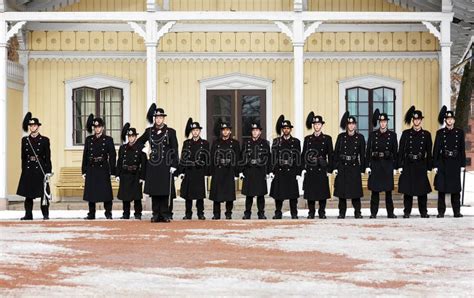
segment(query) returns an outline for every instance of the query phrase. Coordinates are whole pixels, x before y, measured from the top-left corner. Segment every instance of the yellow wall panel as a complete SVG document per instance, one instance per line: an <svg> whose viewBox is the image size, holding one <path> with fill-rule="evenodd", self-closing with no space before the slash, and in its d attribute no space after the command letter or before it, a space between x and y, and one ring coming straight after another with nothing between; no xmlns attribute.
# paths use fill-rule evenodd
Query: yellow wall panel
<svg viewBox="0 0 474 298"><path fill-rule="evenodd" d="M133 34L130 32L118 32L118 50L121 51L132 51L133 49Z"/></svg>
<svg viewBox="0 0 474 298"><path fill-rule="evenodd" d="M225 52L235 52L236 47L235 42L235 34L233 33L222 33L221 38L221 50Z"/></svg>
<svg viewBox="0 0 474 298"><path fill-rule="evenodd" d="M421 35L421 50L426 51L435 51L436 49L436 42L437 40L435 36L428 32L422 32Z"/></svg>
<svg viewBox="0 0 474 298"><path fill-rule="evenodd" d="M397 32L393 33L393 50L396 51L406 51L407 49L407 33L403 32Z"/></svg>
<svg viewBox="0 0 474 298"><path fill-rule="evenodd" d="M392 39L393 41L392 33L390 32L380 32L378 36L379 38L378 44L379 46L379 50L382 51L392 51L393 48L393 44Z"/></svg>
<svg viewBox="0 0 474 298"><path fill-rule="evenodd" d="M335 34L336 51L349 51L350 49L350 34L346 32L339 32Z"/></svg>
<svg viewBox="0 0 474 298"><path fill-rule="evenodd" d="M322 50L325 51L335 51L335 33L328 32L324 32L322 35Z"/></svg>
<svg viewBox="0 0 474 298"><path fill-rule="evenodd" d="M47 50L52 51L57 51L61 49L61 39L60 32L47 32L47 40L46 38L47 44Z"/></svg>
<svg viewBox="0 0 474 298"><path fill-rule="evenodd" d="M117 51L118 49L118 36L117 32L104 32L104 50L107 51Z"/></svg>
<svg viewBox="0 0 474 298"><path fill-rule="evenodd" d="M351 51L359 52L364 50L364 33L350 33L350 47Z"/></svg>
<svg viewBox="0 0 474 298"><path fill-rule="evenodd" d="M255 33L251 33L251 51L254 52L264 52L265 48L265 40L264 33L259 33L253 32Z"/></svg>
<svg viewBox="0 0 474 298"><path fill-rule="evenodd" d="M280 33L282 34L279 34L279 50L282 52L289 52L293 51L293 47L291 42L289 38L284 34Z"/></svg>
<svg viewBox="0 0 474 298"><path fill-rule="evenodd" d="M90 32L89 37L90 43L89 43L91 52L92 51L100 51L104 50L104 33L102 32Z"/></svg>
<svg viewBox="0 0 474 298"><path fill-rule="evenodd" d="M206 50L206 34L202 32L193 32L192 35L192 51L195 52L205 52Z"/></svg>
<svg viewBox="0 0 474 298"><path fill-rule="evenodd" d="M278 39L279 41L278 33L265 33L265 51L268 52L277 52L278 50Z"/></svg>
<svg viewBox="0 0 474 298"><path fill-rule="evenodd" d="M206 42L207 50L211 52L216 52L220 51L221 47L221 37L219 33L206 33Z"/></svg>
<svg viewBox="0 0 474 298"><path fill-rule="evenodd" d="M407 37L407 42L408 40L407 47L408 51L420 51L421 49L421 33L419 32L408 32Z"/></svg>
<svg viewBox="0 0 474 298"><path fill-rule="evenodd" d="M71 51L75 50L76 46L76 42L75 33L73 32L61 32L61 50L66 51Z"/></svg>
<svg viewBox="0 0 474 298"><path fill-rule="evenodd" d="M236 51L249 52L251 43L250 42L250 33L244 32L238 32L240 33L236 33Z"/></svg>
<svg viewBox="0 0 474 298"><path fill-rule="evenodd" d="M133 33L133 50L136 51L145 51L145 46L144 41L142 37L135 33ZM160 41L160 45L162 42L163 41Z"/></svg>
<svg viewBox="0 0 474 298"><path fill-rule="evenodd" d="M162 39L162 47L164 52L175 52L176 50L176 33L167 33Z"/></svg>
<svg viewBox="0 0 474 298"><path fill-rule="evenodd" d="M176 40L177 38L177 51L180 52L187 52L191 51L191 33L185 32L181 32L183 33L177 33Z"/></svg>
<svg viewBox="0 0 474 298"><path fill-rule="evenodd" d="M308 51L318 51L318 52L322 50L322 34L320 33L314 33L307 39Z"/></svg>
<svg viewBox="0 0 474 298"><path fill-rule="evenodd" d="M20 173L21 175L21 145L20 147L22 135L21 125L23 118L23 108L22 104L23 100L23 93L20 91L8 88L7 91L7 121L9 124L7 139L12 141L7 142L7 184L7 194L15 194L17 189Z"/></svg>
<svg viewBox="0 0 474 298"><path fill-rule="evenodd" d="M76 50L81 51L88 51L89 49L89 32L77 32L76 37Z"/></svg>
<svg viewBox="0 0 474 298"><path fill-rule="evenodd" d="M47 50L46 49L46 43L47 45L46 36L46 32L42 31L35 31L33 32L32 33L32 50L41 51Z"/></svg>
<svg viewBox="0 0 474 298"><path fill-rule="evenodd" d="M364 40L364 50L367 51L378 51L378 33L365 33Z"/></svg>

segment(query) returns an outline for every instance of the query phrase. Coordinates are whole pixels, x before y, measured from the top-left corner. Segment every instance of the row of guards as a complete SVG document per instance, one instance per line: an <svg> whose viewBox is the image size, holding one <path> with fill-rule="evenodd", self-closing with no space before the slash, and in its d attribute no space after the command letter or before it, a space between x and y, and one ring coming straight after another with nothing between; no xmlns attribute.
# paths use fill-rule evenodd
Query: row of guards
<svg viewBox="0 0 474 298"><path fill-rule="evenodd" d="M82 163L82 173L85 183L83 198L90 205L86 220L95 219L96 203L103 201L106 219L112 219L113 196L111 178L119 182L118 199L123 201L123 219L130 219L131 201L134 201L134 219L141 219L143 192L152 198L152 222L169 222L173 217L173 199L177 197L174 182L175 177L181 177L180 196L185 199L185 219L192 219L192 205L195 200L198 219L204 220L204 200L206 196L206 177L211 176L209 198L213 203L213 220L221 219L221 204L225 202L225 219L232 219L233 204L236 199L235 179L243 179L242 194L246 196L244 218L250 220L253 200L257 196L258 219L265 219L265 197L268 193L266 180L271 179L270 194L276 204L273 219L281 219L283 202L288 199L292 219L298 219L297 200L300 196L298 181L303 180L304 199L308 201L308 219L315 218L317 200L319 202L318 217L324 220L327 199L331 196L328 176L335 175L334 196L338 198L339 218L346 218L347 198L352 201L355 218L361 218L362 174L369 173L368 188L371 192L370 209L372 219L377 217L380 193L384 191L388 218L395 218L392 194L396 171L400 173L398 191L403 194L404 218L410 218L414 196L418 197L418 206L421 217L428 218L427 195L432 191L428 176L429 171L436 173L434 185L438 193L438 217L444 217L446 209L445 194L450 194L454 217L463 217L460 211L461 173L466 164L464 131L455 127L455 114L443 106L437 120L445 126L437 131L433 147L431 133L422 128L423 114L413 106L405 113L405 123L413 126L403 131L399 143L396 133L388 129L388 115L375 110L372 119L375 129L366 140L357 130L357 120L346 111L339 124L344 131L338 135L334 147L331 136L323 133L324 118L312 112L307 116L306 127L315 131L304 138L302 149L300 140L291 135L293 124L281 114L276 123L277 138L270 143L261 136L262 128L259 123L251 123L251 138L240 143L232 137L232 128L229 123L218 121L214 130L216 138L211 144L200 136L202 126L190 118L185 127L185 140L180 154L175 130L165 124L166 112L153 104L146 115L150 125L140 136L127 122L122 131L122 141L117 158L113 138L105 134L105 123L102 118L89 115L86 128L90 134L85 141ZM33 199L40 197L43 219L49 219L50 181L52 169L49 139L39 133L41 123L28 112L23 121L23 129L30 135L23 137L21 146L22 170L17 194L25 198L25 215L21 220L32 220Z"/></svg>

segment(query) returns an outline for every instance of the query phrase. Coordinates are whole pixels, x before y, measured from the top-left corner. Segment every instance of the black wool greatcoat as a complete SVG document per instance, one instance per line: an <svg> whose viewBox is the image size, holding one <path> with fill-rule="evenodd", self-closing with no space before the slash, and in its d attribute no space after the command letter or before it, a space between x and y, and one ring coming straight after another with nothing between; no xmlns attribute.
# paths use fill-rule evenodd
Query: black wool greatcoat
<svg viewBox="0 0 474 298"><path fill-rule="evenodd" d="M242 142L242 172L245 177L243 180L242 193L246 196L262 196L266 195L268 191L267 188L266 175L271 171L271 151L269 142L262 138L258 138L256 141L251 138Z"/></svg>
<svg viewBox="0 0 474 298"><path fill-rule="evenodd" d="M340 134L339 134L335 145L334 162L334 166L338 171L335 182L334 196L344 199L362 198L363 196L362 181L361 174L364 173L365 159L365 140L363 134L356 133L352 136L345 132Z"/></svg>
<svg viewBox="0 0 474 298"><path fill-rule="evenodd" d="M113 196L110 176L115 175L116 159L116 153L112 137L103 134L97 138L95 135L88 136L85 141L82 163L82 174L86 174L83 200L90 202L108 202L113 200Z"/></svg>
<svg viewBox="0 0 474 298"><path fill-rule="evenodd" d="M379 129L370 133L369 136L367 145L366 156L367 167L371 169L371 173L368 179L368 189L375 192L385 192L394 190L393 170L396 169L398 148L397 136L395 132L387 130L382 133Z"/></svg>
<svg viewBox="0 0 474 298"><path fill-rule="evenodd" d="M431 192L431 186L426 172L432 169L432 142L431 135L428 131L421 129L417 132L412 128L403 131L400 141L399 148L399 160L398 164L403 170L399 180L399 193L414 196L426 195Z"/></svg>
<svg viewBox="0 0 474 298"><path fill-rule="evenodd" d="M149 142L151 152L150 152L148 160L146 164L146 170L144 192L145 193L151 196L171 196L171 198L176 198L176 193L173 176L170 173L170 167L178 168L179 161L178 152L178 144L175 130L165 125L160 128L154 126L147 128L140 138L136 141L144 146L146 142ZM171 188L171 195L170 192L170 186Z"/></svg>
<svg viewBox="0 0 474 298"><path fill-rule="evenodd" d="M211 150L211 166L210 168L212 177L211 181L210 194L209 199L216 202L236 201L235 177L238 177L239 172L239 168L238 164L240 155L240 148L238 141L232 138L225 140L219 138L213 142Z"/></svg>
<svg viewBox="0 0 474 298"><path fill-rule="evenodd" d="M117 198L123 201L130 201L142 199L142 184L140 180L145 178L145 170L147 159L146 155L142 150L143 146L136 142L133 145L127 144L120 146L116 170L116 176L120 178L119 187Z"/></svg>
<svg viewBox="0 0 474 298"><path fill-rule="evenodd" d="M274 175L274 178L271 183L270 196L276 200L280 200L297 199L299 196L299 192L298 181L296 180L296 176L301 174L302 169L301 160L301 147L299 139L290 136L287 140L283 136L274 139L272 145L272 171Z"/></svg>
<svg viewBox="0 0 474 298"><path fill-rule="evenodd" d="M199 138L195 140L191 138L183 142L183 144L178 174L184 174L184 178L181 183L180 194L181 197L187 200L194 200L206 198L205 183L205 177L209 176L210 156L210 145L207 140Z"/></svg>
<svg viewBox="0 0 474 298"><path fill-rule="evenodd" d="M459 193L461 190L460 168L466 166L465 143L465 136L463 130L456 128L450 129L444 128L437 131L433 151L433 161L434 167L438 169L434 182L434 186L437 191L445 193Z"/></svg>
<svg viewBox="0 0 474 298"><path fill-rule="evenodd" d="M36 137L26 136L22 138L21 145L21 168L22 170L17 190L17 195L29 198L33 198L42 197L44 194L44 175L33 152L34 150L45 173L51 173L52 168L49 137L48 138L39 134ZM30 140L33 149L30 146L28 139Z"/></svg>
<svg viewBox="0 0 474 298"><path fill-rule="evenodd" d="M329 184L329 180L327 174L332 172L333 160L333 147L332 138L328 135L322 133L318 136L312 134L305 137L303 146L303 150L301 159L306 171L303 184L304 196L305 199L310 201L323 200L330 198L331 196Z"/></svg>

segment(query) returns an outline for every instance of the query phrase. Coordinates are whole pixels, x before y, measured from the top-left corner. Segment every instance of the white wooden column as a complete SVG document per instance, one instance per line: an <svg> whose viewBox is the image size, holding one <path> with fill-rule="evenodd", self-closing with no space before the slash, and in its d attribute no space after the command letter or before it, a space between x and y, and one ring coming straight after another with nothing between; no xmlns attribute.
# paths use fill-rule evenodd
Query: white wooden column
<svg viewBox="0 0 474 298"><path fill-rule="evenodd" d="M7 208L7 155L7 122L7 74L6 70L7 54L7 25L5 21L0 21L0 129L1 127L0 134L0 210L3 210Z"/></svg>
<svg viewBox="0 0 474 298"><path fill-rule="evenodd" d="M147 21L146 26L146 37L145 42L147 54L147 94L147 109L153 103L157 103L157 47L158 43L157 36L157 26L156 21Z"/></svg>
<svg viewBox="0 0 474 298"><path fill-rule="evenodd" d="M450 34L451 36L451 21L442 21L440 26L441 36L441 40L440 44L441 48L440 66L441 72L441 79L440 77L441 86L440 107L446 105L451 110L451 46L452 44Z"/></svg>
<svg viewBox="0 0 474 298"><path fill-rule="evenodd" d="M304 135L304 113L303 109L304 105L304 46L305 42L304 35L304 25L303 21L298 20L293 22L293 51L294 61L293 59L294 67L294 81L293 85L294 91L294 111L292 119L294 124L294 131L293 135L303 141Z"/></svg>

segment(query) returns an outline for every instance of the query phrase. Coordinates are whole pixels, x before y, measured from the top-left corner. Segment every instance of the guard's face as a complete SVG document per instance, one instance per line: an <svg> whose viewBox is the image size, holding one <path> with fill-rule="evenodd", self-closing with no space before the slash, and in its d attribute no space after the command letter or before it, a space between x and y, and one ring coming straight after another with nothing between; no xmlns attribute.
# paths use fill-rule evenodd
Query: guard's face
<svg viewBox="0 0 474 298"><path fill-rule="evenodd" d="M128 140L130 143L134 143L136 141L137 137L136 135L129 135L128 138Z"/></svg>
<svg viewBox="0 0 474 298"><path fill-rule="evenodd" d="M421 125L422 121L422 119L418 118L420 119L413 119L414 126L418 127L419 126Z"/></svg>
<svg viewBox="0 0 474 298"><path fill-rule="evenodd" d="M289 127L285 127L281 130L283 131L283 135L288 136L291 132L291 128Z"/></svg>
<svg viewBox="0 0 474 298"><path fill-rule="evenodd" d="M349 123L348 126L348 130L351 132L355 131L356 127L356 123L354 121L353 123Z"/></svg>
<svg viewBox="0 0 474 298"><path fill-rule="evenodd" d="M446 125L450 127L452 127L454 124L455 123L455 119L450 117L450 118L445 119Z"/></svg>
<svg viewBox="0 0 474 298"><path fill-rule="evenodd" d="M222 128L221 134L222 132L222 136L226 138L230 136L231 132L232 131L228 128L224 128L223 130Z"/></svg>
<svg viewBox="0 0 474 298"><path fill-rule="evenodd" d="M157 126L161 126L164 122L164 116L156 116L155 119L155 123Z"/></svg>
<svg viewBox="0 0 474 298"><path fill-rule="evenodd" d="M314 131L319 133L321 130L323 125L321 124L323 123L314 123L313 125Z"/></svg>
<svg viewBox="0 0 474 298"><path fill-rule="evenodd" d="M101 134L103 131L104 127L102 126L94 126L94 130L95 134Z"/></svg>
<svg viewBox="0 0 474 298"><path fill-rule="evenodd" d="M251 133L253 138L255 139L259 138L261 134L261 130L259 129L252 129L252 132Z"/></svg>
<svg viewBox="0 0 474 298"><path fill-rule="evenodd" d="M386 129L388 125L388 121L386 120L382 120L378 123L380 123L380 128L382 129Z"/></svg>
<svg viewBox="0 0 474 298"><path fill-rule="evenodd" d="M200 135L201 130L197 128L193 129L192 128L191 134L192 132L192 137L194 138L198 138Z"/></svg>
<svg viewBox="0 0 474 298"><path fill-rule="evenodd" d="M30 133L34 133L38 131L39 127L37 124L31 124L33 125L29 125L29 129Z"/></svg>

